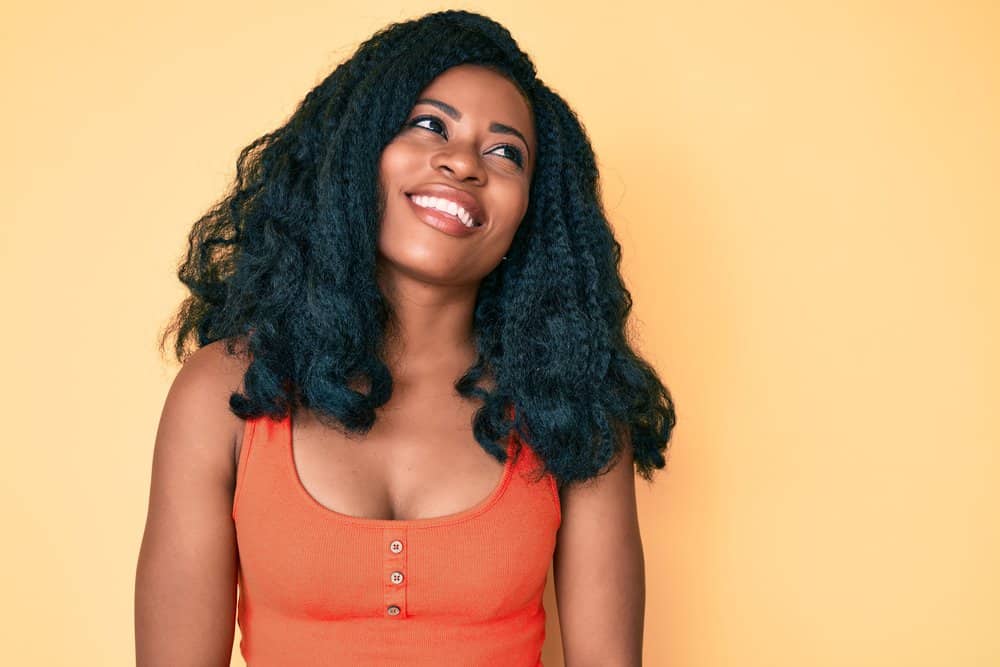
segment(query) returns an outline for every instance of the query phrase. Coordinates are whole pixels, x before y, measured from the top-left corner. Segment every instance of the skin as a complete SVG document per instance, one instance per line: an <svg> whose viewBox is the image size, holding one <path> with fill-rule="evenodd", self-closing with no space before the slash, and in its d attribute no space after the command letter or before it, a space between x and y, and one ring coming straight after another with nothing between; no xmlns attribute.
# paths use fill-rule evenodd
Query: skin
<svg viewBox="0 0 1000 667"><path fill-rule="evenodd" d="M440 74L418 97L442 101L462 115L455 119L435 104L418 103L380 158L381 225L378 243L378 278L397 315L386 358L396 382L391 399L362 443L326 428L304 410L294 416L294 458L302 484L321 504L351 516L404 519L446 515L474 505L496 487L503 465L482 451L468 427L476 406L456 394L452 384L476 358L471 326L479 282L500 263L526 211L537 150L532 112L516 87L504 77L479 65L462 65ZM231 510L244 423L228 409L229 394L242 389L245 361L226 355L221 340L193 352L176 376L165 401L155 442L148 514L136 572L135 617L137 666L229 665L235 629L238 552ZM631 451L629 447L598 479L560 490L562 517L553 564L565 666L570 667L641 665L645 581ZM470 237L452 237L422 222L403 194L429 183L448 183L477 197L486 224ZM525 138L490 130L493 121L517 129Z"/></svg>
<svg viewBox="0 0 1000 667"><path fill-rule="evenodd" d="M507 251L527 209L536 153L533 115L513 83L484 67L461 65L442 73L417 98L440 100L461 114L461 119L454 119L439 107L419 102L411 111L403 128L383 151L380 161L380 185L386 199L378 243L380 285L398 313L398 340L388 353L394 377L404 379L423 375L443 359L455 358L459 366L472 364L476 355L471 335L473 312L480 281L497 266ZM420 221L404 194L428 184L448 184L472 194L482 206L485 224L470 236L456 239ZM493 120L518 129L530 144L513 135L489 132ZM522 166L513 159L517 150L523 155Z"/></svg>

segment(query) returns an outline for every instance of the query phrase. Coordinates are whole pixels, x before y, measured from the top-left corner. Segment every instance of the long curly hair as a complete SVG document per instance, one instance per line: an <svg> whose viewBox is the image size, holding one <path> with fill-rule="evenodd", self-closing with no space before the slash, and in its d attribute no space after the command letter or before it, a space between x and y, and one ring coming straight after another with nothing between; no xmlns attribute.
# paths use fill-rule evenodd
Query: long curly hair
<svg viewBox="0 0 1000 667"><path fill-rule="evenodd" d="M633 300L619 273L621 252L600 202L595 155L580 120L563 99L536 76L536 68L505 27L484 15L451 9L389 25L375 33L306 96L283 126L256 139L239 153L236 178L224 197L194 224L176 274L190 292L159 338L161 355L175 333L174 354L182 363L193 350L222 339L229 354L246 353L249 360L241 392L230 395L230 410L243 419L265 415L280 419L299 406L313 410L319 420L345 433L365 434L392 393L394 381L383 358L395 313L376 282L377 236L384 200L377 179L380 153L400 130L420 92L442 71L463 63L480 64L504 75L520 89L534 116L538 147L527 210L504 260L480 283L474 311L473 333L479 358L454 385L461 397L482 401L472 423L475 440L499 461L507 461L502 439L514 429L529 443L561 486L601 475L630 442L636 468L647 481L662 467L675 418L671 396L653 369L631 348L626 327ZM486 373L496 381L490 392L477 384Z"/></svg>

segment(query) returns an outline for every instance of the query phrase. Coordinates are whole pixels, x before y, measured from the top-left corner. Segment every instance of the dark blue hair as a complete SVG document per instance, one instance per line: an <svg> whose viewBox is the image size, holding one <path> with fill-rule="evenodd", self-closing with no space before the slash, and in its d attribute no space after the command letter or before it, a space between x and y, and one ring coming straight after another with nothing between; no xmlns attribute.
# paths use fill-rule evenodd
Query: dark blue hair
<svg viewBox="0 0 1000 667"><path fill-rule="evenodd" d="M504 260L480 284L472 323L479 357L454 386L461 396L482 402L473 421L474 436L487 452L505 462L504 437L515 427L561 484L592 478L607 468L630 441L636 467L645 480L661 467L676 417L670 394L655 372L631 347L625 327L633 303L619 273L621 250L600 203L596 162L587 134L571 107L538 77L533 63L502 25L474 12L450 10L387 26L362 43L358 50L304 97L285 125L253 141L239 153L236 178L226 196L194 224L177 277L191 291L160 337L161 353L175 332L174 350L180 362L196 348L224 339L231 355L241 340L250 360L241 392L230 396L230 409L243 419L265 415L279 419L300 405L313 410L326 424L357 433L367 433L392 392L393 380L382 356L394 312L375 281L378 229L384 202L378 183L379 155L402 127L419 93L441 72L462 63L480 64L504 75L519 87L534 115L538 149L527 211ZM487 372L496 382L491 392L476 384Z"/></svg>

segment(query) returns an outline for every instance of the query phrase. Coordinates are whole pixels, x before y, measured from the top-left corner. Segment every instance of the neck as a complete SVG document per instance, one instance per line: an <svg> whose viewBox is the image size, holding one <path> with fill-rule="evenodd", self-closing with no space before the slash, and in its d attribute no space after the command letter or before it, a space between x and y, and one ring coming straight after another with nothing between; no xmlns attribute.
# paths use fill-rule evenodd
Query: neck
<svg viewBox="0 0 1000 667"><path fill-rule="evenodd" d="M396 273L391 280L385 279L380 283L392 310L392 317L387 329L384 350L384 358L396 382L401 385L454 383L477 358L476 344L472 332L473 316L479 284L453 285L432 284Z"/></svg>

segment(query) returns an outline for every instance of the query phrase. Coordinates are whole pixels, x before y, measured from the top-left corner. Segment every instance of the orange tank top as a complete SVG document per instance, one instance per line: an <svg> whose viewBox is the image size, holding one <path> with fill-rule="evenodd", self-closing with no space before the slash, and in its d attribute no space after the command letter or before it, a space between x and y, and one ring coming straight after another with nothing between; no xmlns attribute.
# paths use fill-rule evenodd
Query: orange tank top
<svg viewBox="0 0 1000 667"><path fill-rule="evenodd" d="M447 516L409 520L370 519L340 514L320 504L302 486L293 461L291 416L278 421L265 416L246 420L233 504L239 556L237 620L242 634L239 650L249 667L363 666L378 665L493 667L540 667L546 616L542 600L562 512L551 472L536 482L539 460L529 445L512 431L507 442L508 458L499 484L488 497L469 509ZM513 456L515 438L523 445L516 462Z"/></svg>

